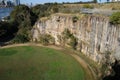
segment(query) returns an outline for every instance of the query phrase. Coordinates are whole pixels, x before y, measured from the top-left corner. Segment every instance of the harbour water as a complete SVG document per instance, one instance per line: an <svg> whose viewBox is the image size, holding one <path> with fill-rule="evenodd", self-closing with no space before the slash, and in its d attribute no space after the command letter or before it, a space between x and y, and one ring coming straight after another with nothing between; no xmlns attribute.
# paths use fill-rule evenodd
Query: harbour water
<svg viewBox="0 0 120 80"><path fill-rule="evenodd" d="M13 8L0 8L0 20L5 17L10 15L11 11L12 13Z"/></svg>

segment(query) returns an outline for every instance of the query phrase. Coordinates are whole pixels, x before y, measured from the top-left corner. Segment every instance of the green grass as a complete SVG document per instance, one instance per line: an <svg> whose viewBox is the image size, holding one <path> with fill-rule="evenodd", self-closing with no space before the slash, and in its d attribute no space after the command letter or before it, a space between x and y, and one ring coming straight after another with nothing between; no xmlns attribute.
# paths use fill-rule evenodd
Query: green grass
<svg viewBox="0 0 120 80"><path fill-rule="evenodd" d="M17 47L4 49L0 49L0 80L84 80L84 72L80 65L75 59L68 55L63 53L60 51L48 48L39 47L31 46L23 46L21 47Z"/></svg>
<svg viewBox="0 0 120 80"><path fill-rule="evenodd" d="M68 53L73 53L79 56L81 57L79 58L81 58L90 65L91 68L92 66L92 70L95 72L97 80L100 80L102 78L97 76L99 75L101 68L100 70L101 65L99 65L88 57L84 55L85 54L80 52L66 47L67 48L64 48L63 52ZM86 79L84 80L94 80L93 76L92 78L91 75L88 75L88 71L87 70L83 70L85 71L84 74ZM89 67L88 66L88 68L89 68Z"/></svg>

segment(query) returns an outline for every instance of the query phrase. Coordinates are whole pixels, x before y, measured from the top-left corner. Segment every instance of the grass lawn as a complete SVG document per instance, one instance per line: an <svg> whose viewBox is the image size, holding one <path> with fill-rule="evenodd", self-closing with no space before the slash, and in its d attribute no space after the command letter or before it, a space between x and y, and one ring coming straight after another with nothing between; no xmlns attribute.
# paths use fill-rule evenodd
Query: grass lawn
<svg viewBox="0 0 120 80"><path fill-rule="evenodd" d="M62 51L60 51L48 48L33 46L23 46L21 47L17 47L4 49L0 49L0 80L84 80L84 72L79 63L73 58L69 55L62 53Z"/></svg>

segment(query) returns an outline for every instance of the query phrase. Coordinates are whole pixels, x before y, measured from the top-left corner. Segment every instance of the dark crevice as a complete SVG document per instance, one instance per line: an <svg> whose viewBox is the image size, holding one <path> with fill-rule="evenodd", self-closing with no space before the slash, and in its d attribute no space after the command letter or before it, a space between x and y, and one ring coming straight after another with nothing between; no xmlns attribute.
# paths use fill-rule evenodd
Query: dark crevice
<svg viewBox="0 0 120 80"><path fill-rule="evenodd" d="M114 69L114 75L112 75L112 74L103 78L103 80L120 80L120 61L118 61L116 60L113 66L112 67L113 71Z"/></svg>

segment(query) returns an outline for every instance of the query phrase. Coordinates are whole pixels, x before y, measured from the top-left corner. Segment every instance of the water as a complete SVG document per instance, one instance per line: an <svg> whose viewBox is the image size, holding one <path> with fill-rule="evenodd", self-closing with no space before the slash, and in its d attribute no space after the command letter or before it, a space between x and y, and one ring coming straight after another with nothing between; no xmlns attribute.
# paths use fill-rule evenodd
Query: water
<svg viewBox="0 0 120 80"><path fill-rule="evenodd" d="M3 17L9 16L10 14L13 9L14 8L0 8L0 19Z"/></svg>

